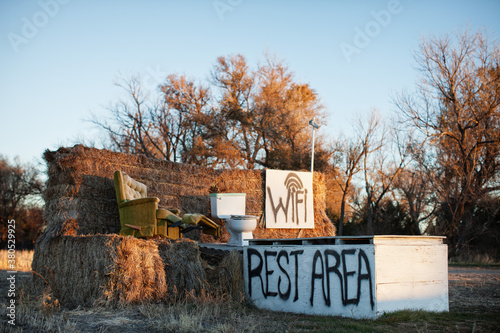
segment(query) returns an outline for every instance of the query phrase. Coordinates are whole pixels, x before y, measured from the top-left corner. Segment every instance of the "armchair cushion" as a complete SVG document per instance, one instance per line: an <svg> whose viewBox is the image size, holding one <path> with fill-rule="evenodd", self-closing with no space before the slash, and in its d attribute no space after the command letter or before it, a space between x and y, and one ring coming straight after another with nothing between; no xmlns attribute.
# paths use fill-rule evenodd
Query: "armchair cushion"
<svg viewBox="0 0 500 333"><path fill-rule="evenodd" d="M147 197L147 186L133 179L125 173L117 169L114 174L115 191L116 191L117 200L119 203L126 200L132 200Z"/></svg>
<svg viewBox="0 0 500 333"><path fill-rule="evenodd" d="M172 212L168 210L162 209L158 209L156 212L156 218L159 219L165 219L169 221L174 223L180 221L182 219Z"/></svg>

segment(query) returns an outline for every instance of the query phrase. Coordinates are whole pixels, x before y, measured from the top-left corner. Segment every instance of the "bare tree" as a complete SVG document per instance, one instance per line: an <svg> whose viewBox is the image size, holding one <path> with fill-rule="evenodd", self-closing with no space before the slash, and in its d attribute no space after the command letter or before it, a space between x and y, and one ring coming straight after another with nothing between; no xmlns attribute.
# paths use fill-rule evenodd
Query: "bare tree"
<svg viewBox="0 0 500 333"><path fill-rule="evenodd" d="M380 201L386 193L388 189L383 186L379 192L378 199L375 197L377 189L376 186L374 176L376 172L369 161L374 162L375 160L372 156L372 154L379 151L384 147L385 135L382 125L380 115L373 109L365 125L363 120L359 118L357 125L357 134L359 138L363 153L362 158L362 169L364 173L365 190L366 194L367 220L367 234L373 234L373 221L376 217L377 208ZM383 157L381 154L380 156L383 162Z"/></svg>
<svg viewBox="0 0 500 333"><path fill-rule="evenodd" d="M163 96L163 104L159 107L152 108L151 115L153 125L156 129L156 132L165 151L164 157L166 159L178 162L194 164L208 164L205 147L200 139L205 135L207 126L211 123L212 97L210 88L185 77L172 74L167 76L165 83L160 86Z"/></svg>
<svg viewBox="0 0 500 333"><path fill-rule="evenodd" d="M199 139L205 132L204 125L209 121L205 120L209 116L211 105L210 89L183 76L169 75L164 84L160 86L162 95L156 96L151 96L151 92L144 91L141 80L137 75L129 78L120 78L115 84L125 92L126 97L109 107L110 115L109 119L101 120L94 116L90 121L103 129L108 134L112 149L127 153L141 155L152 158L184 163L199 164L207 163L200 151Z"/></svg>
<svg viewBox="0 0 500 333"><path fill-rule="evenodd" d="M435 187L438 192L440 204L439 213L441 228L457 251L461 250L485 228L480 227L481 222L474 218L474 212L479 202L489 194L499 190L500 150L500 53L498 45L492 44L482 32L473 33L466 31L453 36L447 35L441 38L434 37L422 41L416 59L421 75L421 81L415 93L404 93L395 101L405 120L423 132L435 151L435 166L439 177Z"/></svg>
<svg viewBox="0 0 500 333"><path fill-rule="evenodd" d="M0 216L2 220L2 224L6 220L13 217L13 214L27 197L41 194L43 189L43 184L39 177L39 173L34 166L28 164L24 165L18 160L16 160L14 165L10 164L6 158L0 156Z"/></svg>
<svg viewBox="0 0 500 333"><path fill-rule="evenodd" d="M7 240L8 232L7 233L9 219L15 219L16 243L20 246L33 245L33 241L42 223L40 203L40 196L44 188L44 186L35 167L29 164L23 164L16 159L13 165L5 158L0 155L0 244L4 245ZM34 202L38 204L31 204Z"/></svg>
<svg viewBox="0 0 500 333"><path fill-rule="evenodd" d="M151 113L156 109L162 107L162 103L158 103L149 99L148 93L143 90L140 78L136 76L129 78L120 78L115 84L126 92L127 99L121 99L109 108L111 115L109 119L101 120L94 115L90 121L105 130L109 137L111 144L111 148L122 152L143 155L152 158L161 158L170 153L164 149L159 142L151 118Z"/></svg>
<svg viewBox="0 0 500 333"><path fill-rule="evenodd" d="M426 151L428 147L424 143L420 144L414 140L410 133L404 143L399 143L400 149L407 152L409 161L405 168L398 174L394 181L394 191L399 193L397 200L406 203L407 213L410 218L411 230L414 235L419 235L422 233L421 228L421 223L427 222L427 228L433 220L437 207L435 188L436 173L432 164L429 163Z"/></svg>
<svg viewBox="0 0 500 333"><path fill-rule="evenodd" d="M239 166L251 169L255 168L255 162L262 145L262 139L260 133L255 130L254 122L258 119L253 100L255 88L255 74L249 68L245 58L241 55L225 57L219 57L212 71L212 83L218 88L217 101L213 116L214 120L209 129L208 139L209 145L219 161L233 167Z"/></svg>
<svg viewBox="0 0 500 333"><path fill-rule="evenodd" d="M341 190L342 193L339 222L339 226L337 232L338 236L343 234L343 227L345 220L347 199L351 191L353 178L356 174L362 170L362 159L365 153L361 140L356 141L351 138L340 138L335 144L334 153L335 159L333 163L336 164L342 176L340 177L336 177L337 183ZM358 139L362 139L359 136Z"/></svg>

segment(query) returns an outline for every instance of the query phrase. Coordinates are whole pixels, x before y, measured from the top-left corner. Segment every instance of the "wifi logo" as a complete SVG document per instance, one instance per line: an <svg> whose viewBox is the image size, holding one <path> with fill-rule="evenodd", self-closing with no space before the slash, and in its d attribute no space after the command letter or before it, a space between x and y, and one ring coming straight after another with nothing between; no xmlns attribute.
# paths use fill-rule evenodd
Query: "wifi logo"
<svg viewBox="0 0 500 333"><path fill-rule="evenodd" d="M299 172L275 170L266 170L266 228L314 228L313 200L312 191L312 174L307 172Z"/></svg>

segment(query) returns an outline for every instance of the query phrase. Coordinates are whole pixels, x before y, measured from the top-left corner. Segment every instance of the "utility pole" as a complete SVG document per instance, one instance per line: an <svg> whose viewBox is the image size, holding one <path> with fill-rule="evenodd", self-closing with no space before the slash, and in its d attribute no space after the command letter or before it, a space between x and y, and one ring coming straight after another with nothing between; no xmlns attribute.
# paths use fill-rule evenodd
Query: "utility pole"
<svg viewBox="0 0 500 333"><path fill-rule="evenodd" d="M317 123L315 118L313 118L309 121L309 125L313 126L312 127L312 143L311 162L311 173L313 173L314 169L314 154L315 136L315 130L319 129L319 124Z"/></svg>

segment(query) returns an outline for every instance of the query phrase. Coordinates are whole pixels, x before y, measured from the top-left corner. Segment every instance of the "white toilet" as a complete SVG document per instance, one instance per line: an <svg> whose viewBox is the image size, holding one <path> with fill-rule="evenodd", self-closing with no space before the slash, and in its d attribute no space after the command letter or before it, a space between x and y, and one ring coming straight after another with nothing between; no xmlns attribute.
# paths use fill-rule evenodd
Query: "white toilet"
<svg viewBox="0 0 500 333"><path fill-rule="evenodd" d="M225 221L226 228L231 236L227 244L237 246L243 246L248 245L248 239L253 239L252 231L257 227L257 216L245 215L245 205L246 193L210 193L211 207L211 215L223 220Z"/></svg>

